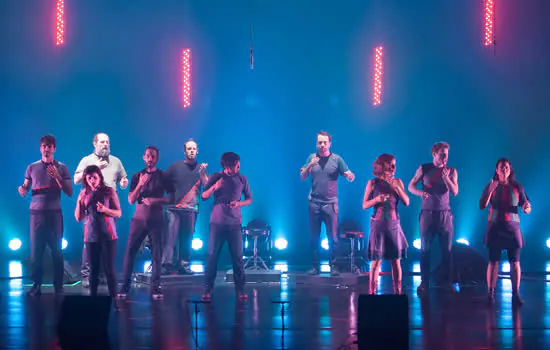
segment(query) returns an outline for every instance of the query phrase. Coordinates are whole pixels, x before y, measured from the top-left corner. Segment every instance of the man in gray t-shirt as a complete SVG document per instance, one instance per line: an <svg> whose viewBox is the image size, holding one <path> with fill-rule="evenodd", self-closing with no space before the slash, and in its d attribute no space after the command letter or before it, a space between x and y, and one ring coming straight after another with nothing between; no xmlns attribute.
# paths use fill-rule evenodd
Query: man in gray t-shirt
<svg viewBox="0 0 550 350"><path fill-rule="evenodd" d="M94 136L93 142L94 152L80 160L74 175L74 184L81 184L83 180L83 172L89 165L97 165L102 171L104 179L106 185L116 190L118 183L121 189L127 188L128 183L127 174L119 158L110 154L110 143L109 136L104 133L99 133ZM87 288L89 284L89 271L88 256L85 244L83 248L82 259L81 274L83 287Z"/></svg>
<svg viewBox="0 0 550 350"><path fill-rule="evenodd" d="M319 274L319 253L321 224L324 222L329 243L331 266L331 275L334 276L340 275L334 263L338 242L337 230L338 220L338 187L337 181L339 176L344 176L349 182L354 181L355 176L349 169L343 159L339 156L330 152L331 140L331 136L326 132L322 131L317 134L317 148L318 152L309 156L301 170L300 176L302 180L307 179L311 173L312 183L312 187L309 196L310 241L312 252L312 260L313 266L307 273L313 275Z"/></svg>
<svg viewBox="0 0 550 350"><path fill-rule="evenodd" d="M41 295L42 273L42 259L45 247L48 245L52 253L54 269L54 285L56 295L63 292L63 257L61 249L61 243L63 232L63 221L60 203L61 191L70 197L73 190L68 169L66 165L53 159L56 148L56 139L49 134L40 139L41 160L35 162L29 165L26 170L24 183L18 188L19 194L24 198L32 188L32 198L30 206L30 233L31 251L30 255L32 279L34 284L28 295Z"/></svg>

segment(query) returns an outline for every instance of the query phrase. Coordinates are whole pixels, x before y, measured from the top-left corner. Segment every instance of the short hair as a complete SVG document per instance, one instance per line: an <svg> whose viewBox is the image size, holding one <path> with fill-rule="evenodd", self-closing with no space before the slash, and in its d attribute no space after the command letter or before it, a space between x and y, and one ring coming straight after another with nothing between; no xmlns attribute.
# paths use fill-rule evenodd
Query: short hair
<svg viewBox="0 0 550 350"><path fill-rule="evenodd" d="M380 154L373 163L372 165L373 169L373 175L378 177L383 175L384 171L386 170L386 166L392 162L394 159L395 161L395 156L394 156L390 154Z"/></svg>
<svg viewBox="0 0 550 350"><path fill-rule="evenodd" d="M159 149L157 147L150 145L145 148L144 153L145 154L147 150L154 151L155 151L157 156L161 155L160 154Z"/></svg>
<svg viewBox="0 0 550 350"><path fill-rule="evenodd" d="M237 154L233 152L227 152L222 155L220 163L223 169L234 167L240 160L240 156Z"/></svg>
<svg viewBox="0 0 550 350"><path fill-rule="evenodd" d="M322 130L317 133L317 137L321 135L322 136L327 136L329 140L329 142L332 142L332 137L328 132L324 131L323 132Z"/></svg>
<svg viewBox="0 0 550 350"><path fill-rule="evenodd" d="M107 136L107 138L109 138L108 134L107 134L103 132L98 132L100 133L96 133L94 136L93 141L95 144L98 140L98 135L103 134Z"/></svg>
<svg viewBox="0 0 550 350"><path fill-rule="evenodd" d="M432 154L437 153L442 149L447 148L445 149L450 149L450 145L446 142L438 142L434 144L431 149Z"/></svg>
<svg viewBox="0 0 550 350"><path fill-rule="evenodd" d="M54 136L48 134L40 138L40 145L44 144L53 146L55 149L56 145L56 140Z"/></svg>
<svg viewBox="0 0 550 350"><path fill-rule="evenodd" d="M184 144L184 149L186 149L187 145L187 143L192 142L196 144L198 149L198 144L193 138L189 138Z"/></svg>

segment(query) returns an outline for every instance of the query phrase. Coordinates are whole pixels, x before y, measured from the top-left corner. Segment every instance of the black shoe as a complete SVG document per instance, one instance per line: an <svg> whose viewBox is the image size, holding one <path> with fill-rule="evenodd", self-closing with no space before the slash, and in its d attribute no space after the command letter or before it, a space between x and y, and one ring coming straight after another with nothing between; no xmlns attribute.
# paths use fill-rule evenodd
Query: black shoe
<svg viewBox="0 0 550 350"><path fill-rule="evenodd" d="M124 284L121 288L118 294L117 293L117 298L122 299L126 299L129 293L130 289L130 285L128 284Z"/></svg>
<svg viewBox="0 0 550 350"><path fill-rule="evenodd" d="M423 283L422 283L418 286L417 291L417 295L420 297L422 297L426 295L428 290L428 286Z"/></svg>
<svg viewBox="0 0 550 350"><path fill-rule="evenodd" d="M27 293L28 296L39 296L42 294L41 289L41 285L35 283Z"/></svg>
<svg viewBox="0 0 550 350"><path fill-rule="evenodd" d="M153 287L151 293L152 298L156 300L161 299L163 299L163 293L162 289L160 285Z"/></svg>
<svg viewBox="0 0 550 350"><path fill-rule="evenodd" d="M89 288L89 278L82 278L82 287L85 288Z"/></svg>
<svg viewBox="0 0 550 350"><path fill-rule="evenodd" d="M181 266L178 270L178 274L183 275L193 275L196 273L190 269L188 265L184 265L186 266Z"/></svg>
<svg viewBox="0 0 550 350"><path fill-rule="evenodd" d="M340 273L337 267L335 266L331 266L331 270L330 275L333 277L339 276L340 274Z"/></svg>
<svg viewBox="0 0 550 350"><path fill-rule="evenodd" d="M522 299L518 293L513 293L512 298L512 303L518 306L520 306L524 304L524 300Z"/></svg>
<svg viewBox="0 0 550 350"><path fill-rule="evenodd" d="M319 270L315 267L312 268L306 271L306 274L311 275L319 275Z"/></svg>
<svg viewBox="0 0 550 350"><path fill-rule="evenodd" d="M59 287L55 287L55 295L58 296L62 296L64 294L64 290L63 286Z"/></svg>
<svg viewBox="0 0 550 350"><path fill-rule="evenodd" d="M163 264L161 270L161 274L164 275L170 275L172 273L173 269L172 265L170 264Z"/></svg>

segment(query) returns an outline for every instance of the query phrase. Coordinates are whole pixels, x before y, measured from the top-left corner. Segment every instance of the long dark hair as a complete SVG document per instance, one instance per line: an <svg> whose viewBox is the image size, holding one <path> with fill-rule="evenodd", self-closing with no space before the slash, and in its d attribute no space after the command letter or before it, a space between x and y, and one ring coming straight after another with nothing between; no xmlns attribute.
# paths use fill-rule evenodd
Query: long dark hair
<svg viewBox="0 0 550 350"><path fill-rule="evenodd" d="M509 165L510 169L510 174L508 177L508 182L513 185L516 186L518 185L517 181L515 180L515 176L513 168L511 163L509 159L505 158L501 158L499 159L498 159L495 166L495 170L493 178L493 180L497 181L499 180L497 171L498 167L501 163L506 163Z"/></svg>
<svg viewBox="0 0 550 350"><path fill-rule="evenodd" d="M393 160L395 160L395 156L394 156L390 154L380 154L376 159L372 165L373 167L373 175L377 177L381 177L387 169Z"/></svg>
<svg viewBox="0 0 550 350"><path fill-rule="evenodd" d="M100 179L100 185L99 190L103 190L106 186L104 182L104 177L102 173L100 168L96 165L91 165L87 167L86 167L83 172L83 185L87 192L92 190L91 189L86 179L87 174L88 175L93 175L94 173L98 174L98 175Z"/></svg>

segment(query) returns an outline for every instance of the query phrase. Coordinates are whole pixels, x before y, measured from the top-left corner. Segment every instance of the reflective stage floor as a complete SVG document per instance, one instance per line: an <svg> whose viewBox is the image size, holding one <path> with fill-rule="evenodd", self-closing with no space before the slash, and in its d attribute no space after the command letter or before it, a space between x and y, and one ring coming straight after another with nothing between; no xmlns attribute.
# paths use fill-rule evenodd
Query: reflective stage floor
<svg viewBox="0 0 550 350"><path fill-rule="evenodd" d="M146 286L138 285L133 288L128 300L121 303L121 309L110 313L109 340L112 349L195 349L196 344L203 349L358 349L355 344L358 313L357 301L359 294L366 293L366 285L354 286L314 286L296 283L296 276L292 271L284 276L280 284L247 284L248 301L237 302L232 284L220 281L214 290L212 303L199 305L197 329L195 333L194 307L186 301L200 299L202 285L184 285L164 288L164 300L151 300ZM525 278L521 290L526 304L519 308L511 305L511 288L509 279L500 279L497 288L497 301L492 307L487 304L484 286L459 286L456 294L450 294L433 287L425 300L418 299L415 292L420 281L418 276L404 274L404 291L409 297L410 349L464 350L469 349L550 349L550 284L546 275ZM55 329L61 299L54 297L52 287L44 287L44 294L39 298L32 298L25 295L27 279L13 278L0 281L1 302L0 313L0 349L57 349ZM379 285L378 293L392 293L391 276L383 275ZM284 319L286 330L282 332L281 305L271 303L277 300L289 301ZM65 295L87 293L78 283L65 288Z"/></svg>

